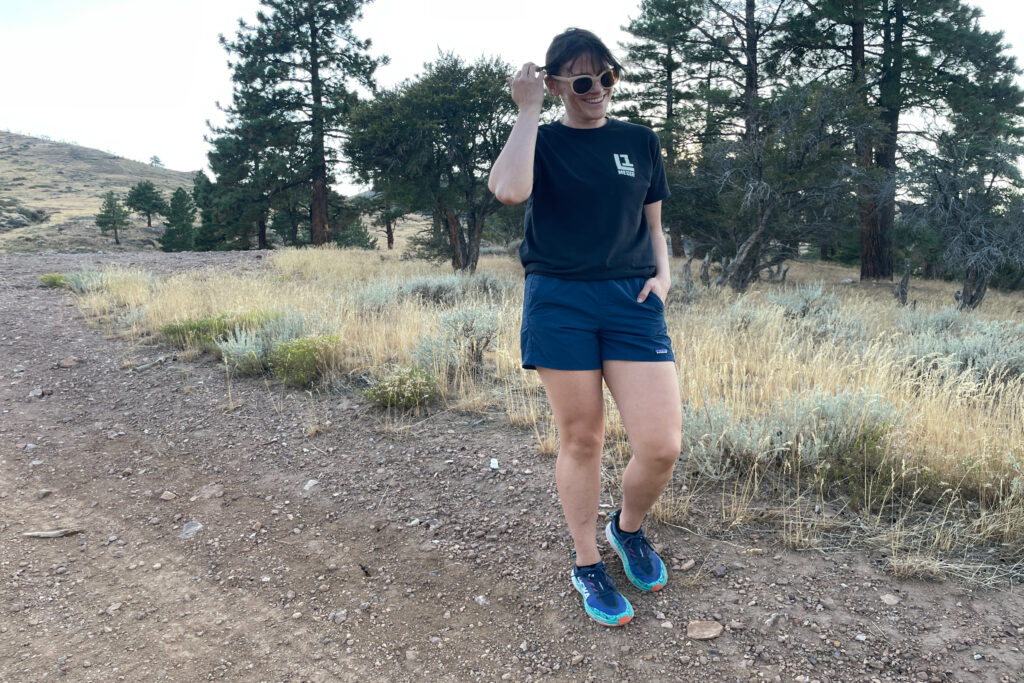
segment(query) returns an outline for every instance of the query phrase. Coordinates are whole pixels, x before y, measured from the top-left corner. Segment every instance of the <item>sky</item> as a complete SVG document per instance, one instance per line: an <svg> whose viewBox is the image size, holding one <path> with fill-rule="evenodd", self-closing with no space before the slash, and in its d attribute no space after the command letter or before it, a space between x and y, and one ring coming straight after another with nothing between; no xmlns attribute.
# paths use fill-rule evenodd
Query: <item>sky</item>
<svg viewBox="0 0 1024 683"><path fill-rule="evenodd" d="M224 120L215 103L230 103L231 85L226 53L218 42L218 34L233 36L241 17L251 22L259 6L258 0L0 0L0 130L42 136L104 150L146 163L155 155L169 168L186 171L206 166L208 121L219 124ZM482 56L497 56L517 66L528 60L541 63L549 40L570 25L592 29L614 50L629 37L620 28L638 14L639 0L519 0L514 3L492 3L479 0L377 0L365 6L362 19L354 25L357 37L373 39L372 54L388 55L392 63L378 70L377 81L385 87L419 74L424 63L436 59L440 50L451 51L470 61ZM1024 5L1016 0L973 0L985 13L982 28L1005 31L1020 65L1024 65Z"/></svg>

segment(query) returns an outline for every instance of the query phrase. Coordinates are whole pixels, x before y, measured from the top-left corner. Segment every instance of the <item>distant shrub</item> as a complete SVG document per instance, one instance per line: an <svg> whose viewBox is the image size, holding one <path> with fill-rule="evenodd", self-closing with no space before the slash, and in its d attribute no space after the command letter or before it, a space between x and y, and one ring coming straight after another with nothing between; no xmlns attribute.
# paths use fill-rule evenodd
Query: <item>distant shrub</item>
<svg viewBox="0 0 1024 683"><path fill-rule="evenodd" d="M895 328L904 334L896 342L897 350L908 359L912 372L941 378L970 371L978 381L990 376L1011 378L1024 375L1024 324L1008 321L985 320L965 315L950 306L937 312L904 311L896 318Z"/></svg>
<svg viewBox="0 0 1024 683"><path fill-rule="evenodd" d="M840 303L839 297L833 293L824 294L824 286L822 282L794 285L788 286L780 292L767 295L766 299L770 302L782 307L787 317L794 318L805 318L811 316L824 317L837 310Z"/></svg>
<svg viewBox="0 0 1024 683"><path fill-rule="evenodd" d="M354 291L351 295L353 307L361 313L376 315L381 313L399 301L403 291L401 287L393 283L387 282L371 282L362 288Z"/></svg>
<svg viewBox="0 0 1024 683"><path fill-rule="evenodd" d="M327 363L327 355L331 348L339 342L338 337L333 335L320 335L303 337L282 343L273 348L269 357L269 365L274 374L286 384L298 388L308 388L323 376Z"/></svg>
<svg viewBox="0 0 1024 683"><path fill-rule="evenodd" d="M48 273L40 276L40 282L42 286L53 288L68 288L68 283L64 274L58 273Z"/></svg>
<svg viewBox="0 0 1024 683"><path fill-rule="evenodd" d="M217 354L221 353L217 343L226 341L235 328L252 329L266 324L280 314L260 310L243 313L222 313L215 315L170 322L160 328L161 335L173 346L181 348L195 347L207 352Z"/></svg>
<svg viewBox="0 0 1024 683"><path fill-rule="evenodd" d="M104 286L106 278L103 272L92 270L82 270L64 274L66 285L71 291L80 294L100 289Z"/></svg>
<svg viewBox="0 0 1024 683"><path fill-rule="evenodd" d="M434 277L422 277L414 278L403 284L401 291L402 295L415 298L425 303L448 306L455 304L462 299L465 291L465 280L456 275L451 274L446 276Z"/></svg>
<svg viewBox="0 0 1024 683"><path fill-rule="evenodd" d="M425 303L443 306L453 306L471 296L477 296L494 301L501 301L513 286L512 282L490 272L479 272L470 276L453 274L437 277L421 277L410 280L401 286L401 295L418 299Z"/></svg>
<svg viewBox="0 0 1024 683"><path fill-rule="evenodd" d="M394 371L386 378L364 391L367 398L384 407L405 410L417 409L437 399L440 393L436 378L428 371L419 367L403 367Z"/></svg>

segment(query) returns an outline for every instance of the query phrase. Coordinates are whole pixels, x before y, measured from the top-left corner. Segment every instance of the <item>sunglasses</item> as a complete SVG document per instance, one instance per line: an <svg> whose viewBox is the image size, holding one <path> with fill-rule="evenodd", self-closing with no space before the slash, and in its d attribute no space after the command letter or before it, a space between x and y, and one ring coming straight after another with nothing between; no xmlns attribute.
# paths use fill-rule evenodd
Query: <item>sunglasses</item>
<svg viewBox="0 0 1024 683"><path fill-rule="evenodd" d="M603 88L611 88L619 79L619 71L617 67L612 67L595 76L586 74L569 77L549 75L547 76L553 79L569 83L574 93L581 95L585 94L591 90L595 80L599 81Z"/></svg>

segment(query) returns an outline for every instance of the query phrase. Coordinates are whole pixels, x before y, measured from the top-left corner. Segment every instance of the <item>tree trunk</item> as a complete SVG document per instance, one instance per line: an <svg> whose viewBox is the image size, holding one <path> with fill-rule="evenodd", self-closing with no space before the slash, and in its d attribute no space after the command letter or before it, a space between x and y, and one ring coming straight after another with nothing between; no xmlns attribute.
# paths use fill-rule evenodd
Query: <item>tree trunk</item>
<svg viewBox="0 0 1024 683"><path fill-rule="evenodd" d="M151 218L152 214L150 213L146 213L147 221L147 227L152 227L151 222Z"/></svg>
<svg viewBox="0 0 1024 683"><path fill-rule="evenodd" d="M746 0L745 25L746 40L745 45L745 81L743 97L744 105L744 120L745 124L744 139L749 142L753 141L754 137L757 133L758 76L758 42L757 25L755 13L756 5L756 0Z"/></svg>
<svg viewBox="0 0 1024 683"><path fill-rule="evenodd" d="M115 224L114 229L115 242L116 246L121 244L119 240L117 227Z"/></svg>
<svg viewBox="0 0 1024 683"><path fill-rule="evenodd" d="M893 279L893 260L891 238L895 216L895 197L896 165L899 123L902 106L902 79L904 64L904 25L903 0L886 0L885 8L888 15L885 20L879 102L880 116L884 128L882 138L875 153L875 165L883 174L881 189L873 193L875 200L862 212L861 257L861 279Z"/></svg>
<svg viewBox="0 0 1024 683"><path fill-rule="evenodd" d="M989 278L985 276L976 269L972 267L967 269L964 275L963 285L961 290L955 294L958 310L962 311L966 310L970 311L976 309L982 302L987 292L989 282Z"/></svg>
<svg viewBox="0 0 1024 683"><path fill-rule="evenodd" d="M467 268L467 263L463 246L464 239L461 233L462 231L455 213L451 208L439 206L439 210L444 219L447 230L447 234L452 254L452 265L454 270L459 271Z"/></svg>
<svg viewBox="0 0 1024 683"><path fill-rule="evenodd" d="M385 230L387 242L387 246L388 250L392 250L394 247L394 239L395 221L386 218L385 223Z"/></svg>
<svg viewBox="0 0 1024 683"><path fill-rule="evenodd" d="M323 85L319 72L319 56L317 48L318 30L315 20L310 20L310 70L312 105L311 122L312 135L311 164L312 192L311 215L311 240L314 245L322 245L328 241L328 208L327 171L325 151L325 127L323 105Z"/></svg>
<svg viewBox="0 0 1024 683"><path fill-rule="evenodd" d="M257 225L258 249L263 250L268 249L267 236L267 211L261 211L258 218Z"/></svg>
<svg viewBox="0 0 1024 683"><path fill-rule="evenodd" d="M470 217L471 222L468 245L468 249L467 268L471 274L475 272L477 268L484 224L484 215L481 213Z"/></svg>

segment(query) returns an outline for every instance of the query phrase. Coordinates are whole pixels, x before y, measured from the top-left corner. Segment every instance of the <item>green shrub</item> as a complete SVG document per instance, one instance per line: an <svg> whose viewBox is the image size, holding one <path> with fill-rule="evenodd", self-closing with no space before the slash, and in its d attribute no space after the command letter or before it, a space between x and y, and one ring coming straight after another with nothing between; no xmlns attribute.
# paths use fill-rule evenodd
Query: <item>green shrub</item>
<svg viewBox="0 0 1024 683"><path fill-rule="evenodd" d="M219 343L226 341L232 332L237 328L249 330L263 326L280 317L281 313L273 313L260 310L233 314L224 313L198 318L170 322L160 328L160 333L171 345L181 348L196 347L215 355L220 353Z"/></svg>
<svg viewBox="0 0 1024 683"><path fill-rule="evenodd" d="M418 367L403 367L398 369L383 380L373 385L363 392L367 398L384 407L405 410L417 409L438 398L440 393L436 379L430 372Z"/></svg>
<svg viewBox="0 0 1024 683"><path fill-rule="evenodd" d="M64 274L60 273L48 273L40 276L40 282L42 286L53 288L68 288L68 284Z"/></svg>
<svg viewBox="0 0 1024 683"><path fill-rule="evenodd" d="M309 336L284 342L274 347L269 356L269 366L276 376L288 385L297 388L308 388L324 375L327 365L327 352L339 341L336 335L320 335L318 336Z"/></svg>

